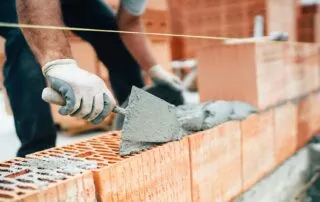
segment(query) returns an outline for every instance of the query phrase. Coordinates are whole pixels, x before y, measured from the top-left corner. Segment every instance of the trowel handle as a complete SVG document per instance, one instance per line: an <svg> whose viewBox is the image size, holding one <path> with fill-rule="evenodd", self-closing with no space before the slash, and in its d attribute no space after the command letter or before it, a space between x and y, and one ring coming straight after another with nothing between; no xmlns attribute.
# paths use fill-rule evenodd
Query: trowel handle
<svg viewBox="0 0 320 202"><path fill-rule="evenodd" d="M65 101L59 93L51 88L45 88L42 93L42 99L47 102L50 103L57 104L55 105L63 106L65 105ZM113 110L112 111L116 113L119 113L125 115L125 109L118 106L115 106Z"/></svg>
<svg viewBox="0 0 320 202"><path fill-rule="evenodd" d="M124 115L126 114L126 112L124 108L117 106L116 105L113 109L113 112L118 113Z"/></svg>

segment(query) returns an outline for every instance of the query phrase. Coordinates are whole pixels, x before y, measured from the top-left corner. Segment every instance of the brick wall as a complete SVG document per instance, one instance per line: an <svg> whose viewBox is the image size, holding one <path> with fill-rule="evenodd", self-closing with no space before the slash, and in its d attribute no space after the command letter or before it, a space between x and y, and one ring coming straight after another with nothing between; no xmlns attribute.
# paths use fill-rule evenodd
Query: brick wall
<svg viewBox="0 0 320 202"><path fill-rule="evenodd" d="M214 128L187 136L183 140L167 143L137 154L124 157L119 157L120 132L112 132L70 145L49 149L29 155L25 158L20 158L0 163L0 201L7 201L50 201L73 200L94 201L96 196L99 201L231 201L238 195L249 189L287 159L302 146L308 142L319 129L320 112L319 101L320 95L319 90L297 100L287 102L250 116L242 121L233 121L222 124ZM307 130L305 120L309 120Z"/></svg>

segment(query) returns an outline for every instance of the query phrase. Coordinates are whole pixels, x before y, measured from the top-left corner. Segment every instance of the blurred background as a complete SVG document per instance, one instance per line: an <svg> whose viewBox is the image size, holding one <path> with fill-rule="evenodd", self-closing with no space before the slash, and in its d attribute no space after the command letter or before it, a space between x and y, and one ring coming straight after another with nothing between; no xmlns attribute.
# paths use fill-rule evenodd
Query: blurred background
<svg viewBox="0 0 320 202"><path fill-rule="evenodd" d="M320 0L193 0L150 0L147 9L143 16L146 32L179 34L237 38L261 37L268 36L274 32L281 32L286 33L291 41L318 43L320 39ZM183 81L188 90L184 94L187 103L195 103L212 99L206 94L213 89L200 87L210 83L207 76L208 72L202 70L197 72L199 53L204 47L220 44L223 40L197 39L182 37L149 36L153 51L159 63L180 77ZM52 104L52 112L56 125L60 131L57 144L62 145L72 143L81 139L86 139L102 132L110 130L112 126L113 116L108 117L101 125L94 126L83 120L69 117L60 116L57 111L58 107ZM0 74L0 149L0 162L14 157L19 145L15 132L12 114L5 90L2 85L3 80ZM110 87L107 70L98 59L93 49L90 45L71 33L69 37L74 57L79 62L81 67L100 76ZM5 61L4 48L4 40L0 37L0 69ZM115 0L106 0L116 12L119 1ZM151 83L149 78L145 76L146 84Z"/></svg>

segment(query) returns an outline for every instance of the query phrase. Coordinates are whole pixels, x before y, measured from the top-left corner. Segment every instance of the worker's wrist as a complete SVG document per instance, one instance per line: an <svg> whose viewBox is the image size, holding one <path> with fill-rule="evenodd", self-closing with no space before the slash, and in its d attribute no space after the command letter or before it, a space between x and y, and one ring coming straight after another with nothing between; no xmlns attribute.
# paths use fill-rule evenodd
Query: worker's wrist
<svg viewBox="0 0 320 202"><path fill-rule="evenodd" d="M55 60L48 62L42 67L42 71L44 75L50 70L55 67L58 66L64 65L62 66L68 65L77 66L77 62L73 59L58 59L56 60Z"/></svg>

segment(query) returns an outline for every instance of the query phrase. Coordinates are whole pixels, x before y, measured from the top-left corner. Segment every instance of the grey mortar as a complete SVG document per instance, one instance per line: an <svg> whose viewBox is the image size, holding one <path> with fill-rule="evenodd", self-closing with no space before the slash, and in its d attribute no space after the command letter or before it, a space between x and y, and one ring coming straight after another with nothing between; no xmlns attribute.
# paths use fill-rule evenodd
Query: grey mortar
<svg viewBox="0 0 320 202"><path fill-rule="evenodd" d="M246 103L238 101L225 101L219 100L217 101L209 101L204 103L198 104L193 104L178 106L176 114L179 122L184 129L190 133L206 130L214 127L225 122L233 120L242 120L252 113L258 112L256 108Z"/></svg>
<svg viewBox="0 0 320 202"><path fill-rule="evenodd" d="M148 142L159 143L168 142L174 140L178 140L182 138L185 132L181 127L177 119L176 114L176 110L175 106L170 104L163 100L138 88L133 87L130 95L128 107L126 108L126 112L121 138L123 140L138 142Z"/></svg>
<svg viewBox="0 0 320 202"><path fill-rule="evenodd" d="M72 158L65 156L61 155L57 155L56 157L47 156L38 158L27 158L22 161L12 165L8 170L12 173L17 173L23 170L29 170L30 172L17 177L13 179L2 176L0 179L12 182L12 184L6 184L0 186L11 188L18 185L27 186L35 186L39 189L43 189L49 185L49 181L58 181L81 173L87 170L97 168L97 163L93 161L90 161L78 158ZM25 182L22 181L30 181L33 183Z"/></svg>

